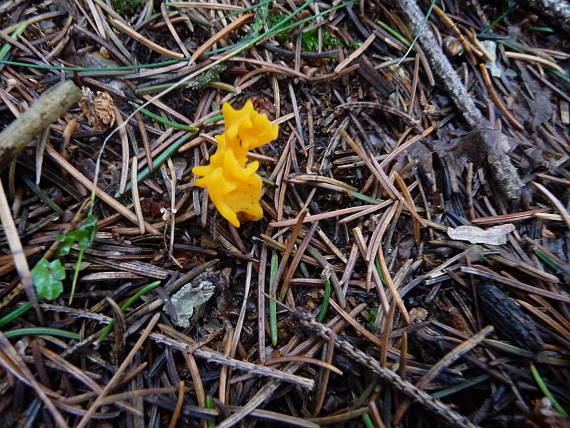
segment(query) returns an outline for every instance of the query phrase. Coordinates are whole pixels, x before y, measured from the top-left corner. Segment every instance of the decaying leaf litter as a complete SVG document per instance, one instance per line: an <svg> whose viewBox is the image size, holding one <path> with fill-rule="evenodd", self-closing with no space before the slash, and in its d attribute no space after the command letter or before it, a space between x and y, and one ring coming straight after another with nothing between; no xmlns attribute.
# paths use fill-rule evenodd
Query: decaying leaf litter
<svg viewBox="0 0 570 428"><path fill-rule="evenodd" d="M12 134L1 133L0 242L0 415L5 424L73 426L92 424L226 426L276 423L310 427L323 425L374 426L493 425L564 426L570 401L568 284L570 277L568 34L563 2L527 1L531 10L511 2L319 1L203 2L12 0L0 5L1 62L0 119ZM279 126L279 139L250 153L249 160L261 163L263 219L235 228L220 216L204 191L193 185L192 167L206 164L224 127L220 108L225 101L239 108L249 100ZM20 120L41 95L62 96L62 110L52 118L38 114L33 129ZM60 90L64 80L74 99Z"/></svg>

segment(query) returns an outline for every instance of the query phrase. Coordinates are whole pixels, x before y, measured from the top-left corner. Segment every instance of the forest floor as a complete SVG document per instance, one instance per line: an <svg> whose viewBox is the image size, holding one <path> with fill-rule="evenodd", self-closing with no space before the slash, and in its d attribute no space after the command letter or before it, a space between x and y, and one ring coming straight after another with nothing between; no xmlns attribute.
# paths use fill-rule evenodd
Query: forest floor
<svg viewBox="0 0 570 428"><path fill-rule="evenodd" d="M570 44L566 27L512 1L314 0L173 2L134 0L9 0L0 3L0 250L0 420L4 426L108 426L135 427L292 425L299 426L567 426L570 404ZM279 127L279 138L250 152L248 160L259 162L264 218L234 227L217 211L205 190L195 185L194 167L207 164L218 146L214 136L224 133L223 102L240 109L248 100Z"/></svg>

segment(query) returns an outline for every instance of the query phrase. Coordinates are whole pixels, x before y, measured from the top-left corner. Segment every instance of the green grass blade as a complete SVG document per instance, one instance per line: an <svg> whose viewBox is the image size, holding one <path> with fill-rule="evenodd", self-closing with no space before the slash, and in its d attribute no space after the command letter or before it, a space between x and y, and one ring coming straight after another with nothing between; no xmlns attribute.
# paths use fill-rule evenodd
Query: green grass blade
<svg viewBox="0 0 570 428"><path fill-rule="evenodd" d="M375 426L370 417L368 414L369 413L366 413L362 415L362 419L366 428L374 428Z"/></svg>
<svg viewBox="0 0 570 428"><path fill-rule="evenodd" d="M436 0L432 0L432 1L423 21L419 30L412 41L408 49L402 58L399 60L398 65L401 64L403 60L407 57L414 47L418 39L424 30L424 29L433 10L434 5L435 7Z"/></svg>
<svg viewBox="0 0 570 428"><path fill-rule="evenodd" d="M397 31L391 27L387 24L380 20L376 22L386 31L401 42L407 45L409 42L406 38Z"/></svg>
<svg viewBox="0 0 570 428"><path fill-rule="evenodd" d="M554 270L558 272L559 270L559 266L557 262L555 261L550 257L543 251L537 248L534 248L534 251L537 256L550 267Z"/></svg>
<svg viewBox="0 0 570 428"><path fill-rule="evenodd" d="M558 70L555 70L551 68L547 68L548 71L555 76L562 80L567 84L570 84L570 78L569 76L559 72Z"/></svg>
<svg viewBox="0 0 570 428"><path fill-rule="evenodd" d="M274 187L277 185L274 181L271 180L266 177L261 176L261 179L263 183L269 186Z"/></svg>
<svg viewBox="0 0 570 428"><path fill-rule="evenodd" d="M324 296L323 301L316 319L320 322L322 323L324 321L329 308L331 292L331 285L329 280L327 279L325 283L325 292Z"/></svg>
<svg viewBox="0 0 570 428"><path fill-rule="evenodd" d="M523 53L524 53L524 51L518 47L506 40L499 39L495 42L501 44L516 52Z"/></svg>
<svg viewBox="0 0 570 428"><path fill-rule="evenodd" d="M438 391L431 394L432 398L441 399L453 394L464 390L472 387L480 383L485 381L491 377L487 374L483 374L474 378L473 378L452 386L443 390Z"/></svg>
<svg viewBox="0 0 570 428"><path fill-rule="evenodd" d="M270 275L269 280L270 288L269 292L272 299L269 300L269 315L270 333L272 345L275 347L278 341L277 316L277 309L275 300L276 296L276 291L273 284L277 273L278 267L278 256L274 251L272 254L270 268Z"/></svg>
<svg viewBox="0 0 570 428"><path fill-rule="evenodd" d="M124 303L120 306L122 312L126 310L136 301L142 296L158 286L160 283L160 281L154 281L143 288L136 293L132 296Z"/></svg>
<svg viewBox="0 0 570 428"><path fill-rule="evenodd" d="M350 195L354 197L354 198L370 204L380 204L384 201L370 197L358 192L354 191L350 191Z"/></svg>
<svg viewBox="0 0 570 428"><path fill-rule="evenodd" d="M532 375L539 388L545 396L549 399L552 404L561 415L568 418L568 413L564 409L558 402L549 390L547 386L540 375L534 364L531 363L531 367L530 367Z"/></svg>
<svg viewBox="0 0 570 428"><path fill-rule="evenodd" d="M12 39L17 40L21 34L25 31L27 27L27 23L23 22L18 26L10 36ZM0 49L0 60L3 60L8 54L12 47L12 43L6 42Z"/></svg>
<svg viewBox="0 0 570 428"><path fill-rule="evenodd" d="M156 170L169 158L191 137L196 133L185 134L173 143L159 155L153 160L153 170L147 167L144 168L137 176L137 183L141 183L145 180ZM125 188L124 193L116 193L114 198L120 198L132 189L132 182L128 182Z"/></svg>
<svg viewBox="0 0 570 428"><path fill-rule="evenodd" d="M21 177L28 188L34 193L47 205L60 216L64 215L65 211L56 203L40 188L31 180L27 176L22 174Z"/></svg>
<svg viewBox="0 0 570 428"><path fill-rule="evenodd" d="M55 66L29 63L0 59L0 64L5 64L15 66L37 69L59 71L82 72L118 71L123 71L145 69L166 66L190 60L190 58L183 58L181 59L176 59L155 63L128 66L106 67L75 67Z"/></svg>
<svg viewBox="0 0 570 428"><path fill-rule="evenodd" d="M123 312L137 300L143 295L147 293L159 285L161 281L154 281L141 289L120 306L121 313ZM108 336L112 329L115 321L111 321L105 328L97 340L98 343L101 343Z"/></svg>
<svg viewBox="0 0 570 428"><path fill-rule="evenodd" d="M386 285L386 281L383 274L382 268L381 268L378 256L376 256L375 259L375 266L378 272L383 285Z"/></svg>
<svg viewBox="0 0 570 428"><path fill-rule="evenodd" d="M162 124L178 129L185 131L192 132L198 132L198 128L191 126L172 121L164 118L144 108L133 102L128 103L139 110L138 111Z"/></svg>
<svg viewBox="0 0 570 428"><path fill-rule="evenodd" d="M528 29L531 31L538 32L550 33L554 33L556 31L552 28L548 27L533 27Z"/></svg>
<svg viewBox="0 0 570 428"><path fill-rule="evenodd" d="M30 335L45 335L54 336L72 339L77 340L80 338L79 334L71 332L64 330L53 328L44 328L39 327L35 328L26 328L11 330L4 333L5 336L10 339L11 338Z"/></svg>
<svg viewBox="0 0 570 428"><path fill-rule="evenodd" d="M486 27L482 30L480 34L484 34L494 27L497 24L501 21L516 8L517 5L514 5L505 10L502 14L493 21Z"/></svg>
<svg viewBox="0 0 570 428"><path fill-rule="evenodd" d="M32 308L32 303L28 302L9 313L0 319L0 327L2 327L7 324L18 318Z"/></svg>
<svg viewBox="0 0 570 428"><path fill-rule="evenodd" d="M204 124L208 124L215 123L221 120L223 120L223 114L219 114L219 115L214 116L204 121Z"/></svg>
<svg viewBox="0 0 570 428"><path fill-rule="evenodd" d="M208 409L214 409L214 401L212 396L208 394L205 398L205 407ZM210 420L207 421L208 428L215 428L215 422Z"/></svg>
<svg viewBox="0 0 570 428"><path fill-rule="evenodd" d="M78 258L74 266L74 274L72 283L72 287L68 303L70 305L72 303L78 279L79 272L85 249L81 247Z"/></svg>

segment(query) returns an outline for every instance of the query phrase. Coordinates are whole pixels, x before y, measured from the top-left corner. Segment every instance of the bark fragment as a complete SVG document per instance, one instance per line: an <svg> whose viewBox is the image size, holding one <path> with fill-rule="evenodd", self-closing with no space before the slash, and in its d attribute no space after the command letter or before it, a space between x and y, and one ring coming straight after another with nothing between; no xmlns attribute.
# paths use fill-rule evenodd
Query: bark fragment
<svg viewBox="0 0 570 428"><path fill-rule="evenodd" d="M8 166L10 162L21 150L34 141L34 137L41 132L65 113L81 98L81 90L70 80L65 83L47 91L38 98L27 111L20 115L20 117L9 125L0 135L0 170Z"/></svg>

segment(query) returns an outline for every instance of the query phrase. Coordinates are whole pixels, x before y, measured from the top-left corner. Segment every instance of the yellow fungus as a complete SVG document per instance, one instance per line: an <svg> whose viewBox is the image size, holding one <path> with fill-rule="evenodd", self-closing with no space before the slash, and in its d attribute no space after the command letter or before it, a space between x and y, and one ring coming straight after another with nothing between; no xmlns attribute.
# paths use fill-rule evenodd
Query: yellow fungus
<svg viewBox="0 0 570 428"><path fill-rule="evenodd" d="M276 139L278 135L278 125L272 125L265 114L260 114L254 109L252 101L247 101L243 108L239 110L234 109L227 103L223 103L222 110L225 122L224 133L215 137L218 145L215 153L211 156L209 165L195 167L192 171L199 179L195 181L195 185L202 188L207 188L210 198L222 216L236 227L240 227L240 221L258 221L264 216L260 203L262 184L261 178L256 172L259 166L257 160L247 164L247 152Z"/></svg>

